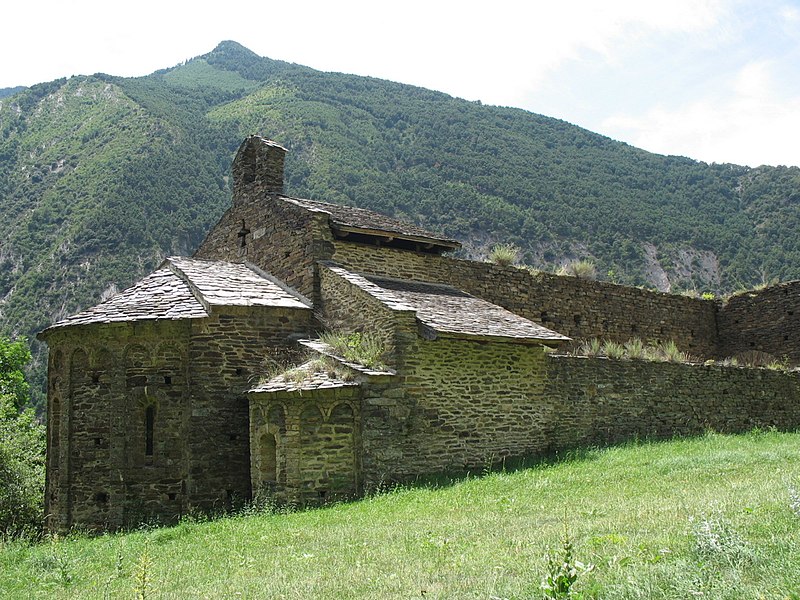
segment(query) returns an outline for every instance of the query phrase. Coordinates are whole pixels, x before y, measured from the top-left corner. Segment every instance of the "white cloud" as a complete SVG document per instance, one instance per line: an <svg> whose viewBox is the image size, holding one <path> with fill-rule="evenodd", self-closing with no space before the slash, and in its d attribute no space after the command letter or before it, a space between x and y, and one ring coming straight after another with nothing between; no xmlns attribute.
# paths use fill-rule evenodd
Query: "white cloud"
<svg viewBox="0 0 800 600"><path fill-rule="evenodd" d="M781 97L772 74L772 65L767 61L747 63L729 82L727 96L703 98L676 108L655 107L640 115L617 115L604 120L601 126L602 132L617 139L623 139L634 145L657 153L683 155L709 162L728 162L753 166L764 164L800 165L800 148L796 141L800 136L800 97Z"/></svg>

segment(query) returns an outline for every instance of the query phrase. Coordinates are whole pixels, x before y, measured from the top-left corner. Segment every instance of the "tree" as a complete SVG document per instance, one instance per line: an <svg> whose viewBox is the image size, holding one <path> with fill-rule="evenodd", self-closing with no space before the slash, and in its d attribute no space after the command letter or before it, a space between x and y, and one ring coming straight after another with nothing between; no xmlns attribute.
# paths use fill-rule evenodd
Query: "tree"
<svg viewBox="0 0 800 600"><path fill-rule="evenodd" d="M45 427L37 422L32 408L22 410L28 399L29 387L22 370L31 357L25 339L12 340L0 337L0 535L9 536L34 535L39 532L42 522L45 470Z"/></svg>

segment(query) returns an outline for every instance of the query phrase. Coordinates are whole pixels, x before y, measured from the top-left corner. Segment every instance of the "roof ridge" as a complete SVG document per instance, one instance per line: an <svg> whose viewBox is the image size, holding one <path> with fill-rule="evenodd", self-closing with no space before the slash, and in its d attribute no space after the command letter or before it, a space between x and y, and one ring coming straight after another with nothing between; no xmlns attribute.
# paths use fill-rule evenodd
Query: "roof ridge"
<svg viewBox="0 0 800 600"><path fill-rule="evenodd" d="M200 290L187 274L174 262L175 259L194 260L190 258L184 257L167 257L162 264L162 266L166 265L173 274L186 284L194 297L203 307L207 313L211 314L212 312L211 305ZM213 261L205 261L209 263Z"/></svg>
<svg viewBox="0 0 800 600"><path fill-rule="evenodd" d="M279 287L285 292L296 298L310 308L313 308L313 302L294 288L284 282L251 262L245 260L242 264L259 276L269 281Z"/></svg>

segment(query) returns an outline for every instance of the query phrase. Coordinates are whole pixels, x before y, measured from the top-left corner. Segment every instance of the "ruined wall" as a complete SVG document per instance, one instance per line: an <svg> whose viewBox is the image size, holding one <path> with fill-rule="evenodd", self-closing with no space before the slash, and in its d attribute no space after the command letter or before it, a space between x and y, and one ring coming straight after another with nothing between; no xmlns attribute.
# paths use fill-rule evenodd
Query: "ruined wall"
<svg viewBox="0 0 800 600"><path fill-rule="evenodd" d="M241 261L246 260L256 265L313 300L317 297L315 286L315 261L329 258L332 252L332 237L326 215L305 210L272 196L266 196L235 205L226 212L195 253L194 258L213 260Z"/></svg>
<svg viewBox="0 0 800 600"><path fill-rule="evenodd" d="M579 357L549 357L548 362L548 384L545 390L545 400L553 406L553 420L545 433L553 449L600 443L612 443L639 437L661 438L702 433L706 429L729 433L746 431L755 427L793 430L800 427L800 374L759 369L636 361L626 361Z"/></svg>
<svg viewBox="0 0 800 600"><path fill-rule="evenodd" d="M360 445L360 389L354 385L334 388L288 392L254 393L250 395L250 424L252 483L254 493L265 493L279 501L308 505L333 500L342 500L355 497L361 490L359 454Z"/></svg>
<svg viewBox="0 0 800 600"><path fill-rule="evenodd" d="M800 280L777 285L758 291L747 292L731 297L719 312L718 321L719 328L720 356L735 356L742 353L754 351L770 353L778 360L785 358L794 363L800 362Z"/></svg>
<svg viewBox="0 0 800 600"><path fill-rule="evenodd" d="M672 339L684 350L701 357L717 356L716 303L606 283L494 265L427 254L353 244L336 241L333 260L358 272L410 279L447 283L575 339L598 337L624 342L636 336L646 341Z"/></svg>

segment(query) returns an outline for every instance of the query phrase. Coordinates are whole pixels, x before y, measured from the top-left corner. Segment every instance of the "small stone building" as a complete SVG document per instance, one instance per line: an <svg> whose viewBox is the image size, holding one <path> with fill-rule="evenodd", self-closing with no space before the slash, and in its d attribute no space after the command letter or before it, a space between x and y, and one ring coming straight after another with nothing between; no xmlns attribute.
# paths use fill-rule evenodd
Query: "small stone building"
<svg viewBox="0 0 800 600"><path fill-rule="evenodd" d="M157 271L107 301L53 325L39 335L50 347L48 385L48 444L46 505L50 528L117 528L151 518L170 523L192 509L220 510L264 492L281 501L302 504L353 497L384 481L409 480L419 475L484 466L511 457L549 452L573 441L607 441L633 434L703 429L709 421L693 406L688 420L681 416L706 379L748 399L746 414L765 412L762 398L769 397L769 422L800 423L800 388L795 380L769 381L770 393L752 393L753 379L717 373L691 375L692 384L665 409L678 425L650 417L660 411L636 409L636 385L626 386L624 427L614 427L614 415L602 392L612 384L589 381L594 369L575 365L580 377L570 382L569 363L554 365L545 350L569 341L568 335L625 340L633 334L677 340L680 346L710 357L721 350L715 303L450 258L444 254L461 246L458 242L372 211L286 196L283 187L284 148L259 136L245 139L233 163L233 202L192 258L168 257ZM372 368L345 360L317 338L323 331L366 332L378 337L383 349L383 365ZM725 322L725 339L740 344L739 320L750 322L759 309L749 304ZM800 286L781 296L791 313L800 301ZM781 342L796 349L794 328ZM737 418L729 427L747 426L752 420ZM688 379L680 369L670 376L677 382ZM573 434L562 431L562 423L575 423ZM639 376L654 380L649 370L639 369Z"/></svg>

